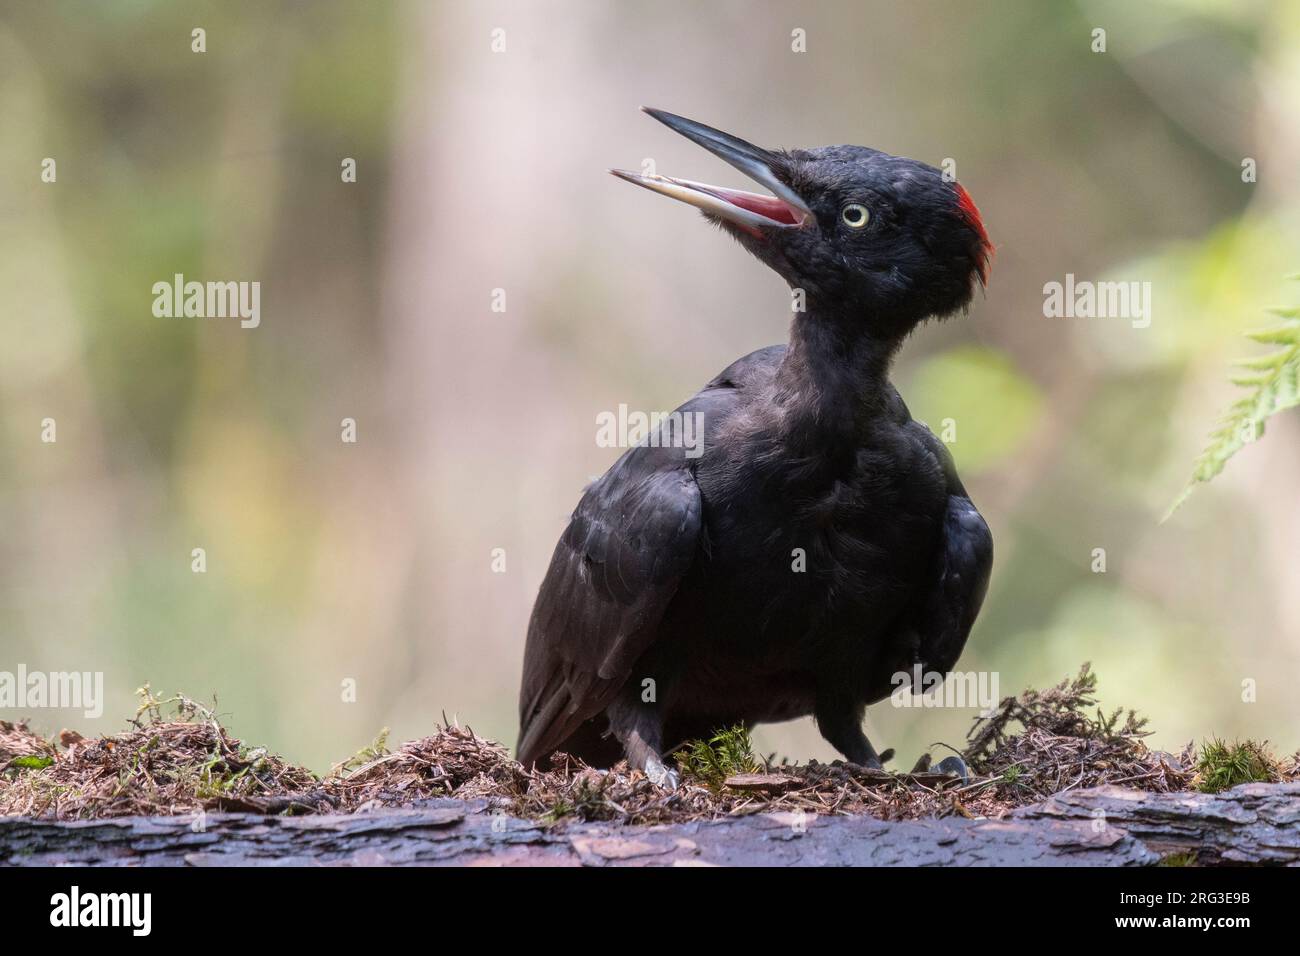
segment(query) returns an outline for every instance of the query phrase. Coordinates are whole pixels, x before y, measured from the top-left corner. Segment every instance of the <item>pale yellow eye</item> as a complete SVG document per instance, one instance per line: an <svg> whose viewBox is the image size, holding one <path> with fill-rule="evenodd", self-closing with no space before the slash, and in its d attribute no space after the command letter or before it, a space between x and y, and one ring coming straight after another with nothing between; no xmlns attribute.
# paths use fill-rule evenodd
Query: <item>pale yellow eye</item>
<svg viewBox="0 0 1300 956"><path fill-rule="evenodd" d="M845 224L854 229L859 229L866 226L870 217L869 210L864 205L854 203L844 206L841 215Z"/></svg>

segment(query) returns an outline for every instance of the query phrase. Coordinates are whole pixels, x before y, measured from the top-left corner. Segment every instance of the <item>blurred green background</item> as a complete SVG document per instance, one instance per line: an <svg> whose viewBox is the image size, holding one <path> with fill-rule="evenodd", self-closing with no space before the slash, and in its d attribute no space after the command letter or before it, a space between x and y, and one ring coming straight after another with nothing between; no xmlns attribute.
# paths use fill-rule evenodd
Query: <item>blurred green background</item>
<svg viewBox="0 0 1300 956"><path fill-rule="evenodd" d="M953 453L998 542L992 590L960 666L997 671L1003 695L1058 680L1092 659L1106 704L1139 706L1169 749L1212 733L1300 745L1300 527L1297 417L1284 415L1166 524L1160 524L1216 414L1233 396L1226 363L1257 351L1240 333L1267 323L1266 307L1297 304L1300 243L1295 157L1300 146L1300 5L1288 0L1154 0L1138 3L663 2L650 6L594 2L3 2L0 42L0 670L103 670L108 698L99 721L72 711L28 712L41 731L120 729L140 683L217 701L235 733L320 770L357 750L387 724L397 740L423 735L445 714L513 744L517 679L529 609L556 539L584 484L619 454L594 442L598 412L672 408L738 355L785 338L789 303L783 283L681 205L653 198L604 174L652 158L662 172L744 186L741 176L636 112L657 104L773 147L856 142L940 164L947 157L980 206L998 250L989 288L966 317L925 327L906 346L894 376L918 419L957 422ZM234 319L156 319L151 286L173 276L262 282L262 326L245 331ZM1066 277L1151 281L1154 321L1044 318L1043 285ZM961 742L971 711L902 711L872 708L872 739L908 760L932 741ZM808 720L761 730L761 748L801 759L834 756ZM356 444L340 441L341 419L357 420ZM57 160L57 183L40 181L43 158ZM58 442L41 442L42 419L56 419ZM356 159L357 183L340 181L343 158ZM194 547L206 549L207 573L190 571ZM1258 182L1241 181L1245 157L1257 160ZM191 51L193 28L206 30L206 53ZM793 29L806 30L807 52L791 51ZM1106 29L1107 52L1092 52L1095 27Z"/></svg>

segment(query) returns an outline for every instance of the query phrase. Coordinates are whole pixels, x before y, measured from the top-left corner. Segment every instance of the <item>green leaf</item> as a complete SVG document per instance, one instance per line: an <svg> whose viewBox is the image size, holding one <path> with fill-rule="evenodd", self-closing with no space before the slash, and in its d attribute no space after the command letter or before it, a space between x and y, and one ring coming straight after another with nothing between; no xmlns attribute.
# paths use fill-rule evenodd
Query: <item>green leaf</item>
<svg viewBox="0 0 1300 956"><path fill-rule="evenodd" d="M1257 374L1253 375L1231 376L1230 381L1234 384L1243 387L1261 386L1265 384L1272 376L1268 374Z"/></svg>
<svg viewBox="0 0 1300 956"><path fill-rule="evenodd" d="M1300 404L1300 322L1288 321L1279 326L1247 333L1250 340L1283 347L1260 357L1242 360L1233 364L1256 373L1233 376L1231 381L1241 387L1252 389L1252 393L1233 403L1220 419L1211 435L1209 444L1193 465L1192 475L1185 487L1169 508L1162 520L1167 520L1189 496L1197 484L1208 482L1221 472L1229 459L1245 445L1256 441L1263 435L1266 419L1280 411ZM1290 320L1300 313L1300 309L1272 310Z"/></svg>
<svg viewBox="0 0 1300 956"><path fill-rule="evenodd" d="M1253 369L1271 369L1276 368L1284 362L1285 352L1273 352L1260 357L1237 360L1231 364L1239 367Z"/></svg>
<svg viewBox="0 0 1300 956"><path fill-rule="evenodd" d="M1300 325L1284 325L1246 333L1247 337L1257 342L1264 344L1293 345L1300 343Z"/></svg>

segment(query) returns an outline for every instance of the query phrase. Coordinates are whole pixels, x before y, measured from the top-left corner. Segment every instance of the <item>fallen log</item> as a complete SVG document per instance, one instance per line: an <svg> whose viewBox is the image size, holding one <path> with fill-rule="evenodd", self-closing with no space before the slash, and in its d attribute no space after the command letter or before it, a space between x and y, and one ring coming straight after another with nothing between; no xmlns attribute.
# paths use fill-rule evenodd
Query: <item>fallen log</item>
<svg viewBox="0 0 1300 956"><path fill-rule="evenodd" d="M1172 857L1203 864L1300 864L1300 783L1243 785L1219 794L1151 793L1110 786L1065 793L997 819L939 818L890 823L866 816L821 816L792 813L757 813L723 820L643 827L606 823L564 822L552 825L504 816L485 801L430 800L415 809L383 809L348 815L269 816L245 812L60 822L20 817L0 818L0 862L8 865L223 866L306 864L363 865L438 865L687 866L691 865L854 866L938 865L1150 866Z"/></svg>

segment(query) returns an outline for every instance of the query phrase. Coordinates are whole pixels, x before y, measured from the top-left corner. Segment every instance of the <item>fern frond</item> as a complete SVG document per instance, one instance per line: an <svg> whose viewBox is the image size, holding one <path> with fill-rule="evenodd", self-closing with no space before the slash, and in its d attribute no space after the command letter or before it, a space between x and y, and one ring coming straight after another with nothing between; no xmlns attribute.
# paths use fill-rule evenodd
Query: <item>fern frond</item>
<svg viewBox="0 0 1300 956"><path fill-rule="evenodd" d="M1300 308L1270 310L1284 320L1281 324L1246 334L1253 341L1281 347L1263 356L1238 361L1232 364L1249 371L1230 378L1235 385L1254 390L1250 394L1234 402L1220 418L1211 434L1209 444L1194 463L1192 475L1184 489L1170 507L1162 520L1167 520L1190 495L1197 484L1208 482L1222 471L1228 460L1244 446L1257 440L1264 432L1266 420L1280 411L1300 404Z"/></svg>

